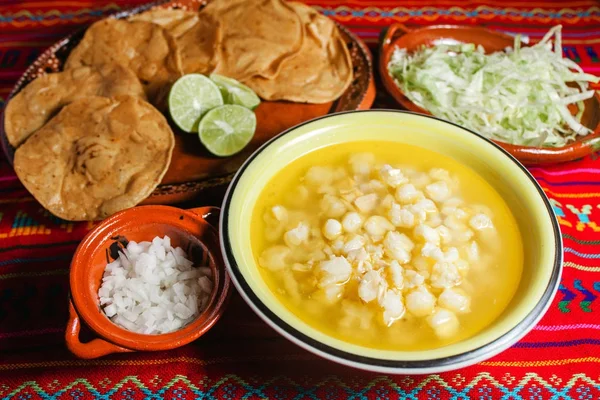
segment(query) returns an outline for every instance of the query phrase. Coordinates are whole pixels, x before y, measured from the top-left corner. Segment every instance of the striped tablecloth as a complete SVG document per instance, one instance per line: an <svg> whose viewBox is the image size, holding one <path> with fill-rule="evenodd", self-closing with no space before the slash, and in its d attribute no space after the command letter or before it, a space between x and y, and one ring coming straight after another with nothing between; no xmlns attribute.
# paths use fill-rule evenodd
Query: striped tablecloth
<svg viewBox="0 0 600 400"><path fill-rule="evenodd" d="M209 334L193 344L168 352L125 354L86 361L74 359L64 347L63 334L66 321L69 261L76 246L93 224L63 222L44 211L22 187L7 163L0 155L0 399L167 398L236 399L256 398L299 399L375 398L600 399L600 215L600 162L591 157L560 166L531 169L553 204L563 232L565 245L565 268L559 293L540 324L515 346L496 357L472 367L435 376L393 376L370 374L342 367L320 359L287 342L258 319L236 294L225 316ZM587 0L570 1L414 0L400 2L388 0L307 0L321 12L353 29L374 50L380 28L396 21L411 26L448 23L474 24L509 33L526 33L535 41L552 25L564 24L564 52L591 73L600 74L600 2ZM48 46L79 26L140 2L107 0L15 1L0 0L0 107L23 70ZM375 107L394 107L380 88ZM204 203L218 204L223 191L219 189L204 199Z"/></svg>

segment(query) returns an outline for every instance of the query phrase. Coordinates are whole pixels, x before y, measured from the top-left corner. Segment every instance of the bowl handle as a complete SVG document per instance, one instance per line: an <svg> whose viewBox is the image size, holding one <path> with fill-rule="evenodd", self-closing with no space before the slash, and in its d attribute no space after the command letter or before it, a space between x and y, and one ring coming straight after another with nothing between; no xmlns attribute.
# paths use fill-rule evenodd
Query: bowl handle
<svg viewBox="0 0 600 400"><path fill-rule="evenodd" d="M388 27L384 28L381 33L380 40L381 48L387 48L391 44L393 40L411 31L412 30L402 24L398 23L394 23Z"/></svg>
<svg viewBox="0 0 600 400"><path fill-rule="evenodd" d="M187 210L199 216L215 229L218 231L219 222L220 214L220 208L212 206L206 206L202 207L194 208Z"/></svg>
<svg viewBox="0 0 600 400"><path fill-rule="evenodd" d="M69 320L65 334L65 338L68 349L76 356L83 359L91 359L114 353L132 352L131 349L124 348L99 338L94 339L86 343L82 343L79 339L79 334L81 326L79 316L76 311L71 300L69 302Z"/></svg>

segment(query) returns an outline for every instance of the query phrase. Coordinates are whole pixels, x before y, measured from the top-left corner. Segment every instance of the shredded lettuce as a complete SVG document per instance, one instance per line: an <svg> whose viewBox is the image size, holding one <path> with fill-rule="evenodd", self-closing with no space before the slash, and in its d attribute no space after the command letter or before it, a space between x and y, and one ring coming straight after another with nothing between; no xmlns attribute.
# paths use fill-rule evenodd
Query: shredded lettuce
<svg viewBox="0 0 600 400"><path fill-rule="evenodd" d="M406 96L416 104L436 116L461 125L489 138L508 143L531 146L560 147L574 140L579 135L587 135L592 131L580 123L585 100L594 96L594 90L588 89L588 83L599 83L598 77L586 73L575 63L562 55L561 38L561 25L552 28L539 43L529 47L520 46L525 41L519 34L515 38L513 48L486 55L482 47L471 44L440 44L423 48L411 54L400 48L396 48L388 65L388 70Z"/></svg>

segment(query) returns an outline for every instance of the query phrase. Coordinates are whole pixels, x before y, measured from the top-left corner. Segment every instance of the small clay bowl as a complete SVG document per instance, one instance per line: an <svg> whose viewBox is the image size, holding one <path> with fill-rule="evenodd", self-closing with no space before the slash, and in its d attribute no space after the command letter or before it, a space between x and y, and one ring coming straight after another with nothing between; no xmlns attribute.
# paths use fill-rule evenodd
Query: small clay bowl
<svg viewBox="0 0 600 400"><path fill-rule="evenodd" d="M219 210L213 206L187 210L164 206L141 206L122 211L105 220L88 234L77 248L71 264L70 279L71 294L70 315L66 333L66 344L70 351L78 357L88 359L119 352L166 350L187 344L199 338L213 326L223 313L230 291L230 279L225 269L219 246L219 238L215 224ZM155 237L169 235L173 247L180 247L186 251L190 259L198 266L209 266L213 273L214 290L207 308L190 324L172 333L153 335L134 333L120 327L109 320L100 308L98 292L106 265L118 256L118 251L129 241L150 241ZM83 344L79 338L81 320L99 337Z"/></svg>
<svg viewBox="0 0 600 400"><path fill-rule="evenodd" d="M513 46L514 38L508 35L479 27L446 25L426 27L412 30L401 24L393 24L383 31L380 38L379 71L383 84L387 91L401 106L410 111L431 115L428 111L420 107L407 98L387 70L388 65L395 48L402 48L412 53L424 46L430 46L440 43L472 43L482 46L487 53L497 52ZM585 101L585 109L582 119L582 124L592 130L591 134L579 138L575 141L563 147L541 147L513 145L498 141L493 141L506 150L525 165L535 165L568 162L585 156L600 150L600 95L597 91L595 96Z"/></svg>

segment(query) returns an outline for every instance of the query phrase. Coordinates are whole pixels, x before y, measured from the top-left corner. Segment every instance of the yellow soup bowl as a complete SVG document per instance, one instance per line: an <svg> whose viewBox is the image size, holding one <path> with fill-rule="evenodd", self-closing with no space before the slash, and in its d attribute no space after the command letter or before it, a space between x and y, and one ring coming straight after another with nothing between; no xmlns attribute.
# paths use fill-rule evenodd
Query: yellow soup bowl
<svg viewBox="0 0 600 400"><path fill-rule="evenodd" d="M558 287L562 268L562 242L558 225L551 206L542 189L523 166L499 146L469 130L430 116L390 110L370 110L329 115L297 126L272 139L253 154L235 176L224 199L220 223L222 250L229 273L238 291L255 312L279 333L300 346L327 359L350 366L377 372L418 374L442 372L471 365L489 358L508 348L530 331L541 318L550 305ZM523 240L524 262L522 276L516 292L508 306L494 322L470 338L432 350L408 351L379 350L348 343L323 333L306 323L286 308L271 291L262 277L251 243L251 219L258 198L265 187L280 170L293 161L317 149L342 143L365 140L398 142L418 146L451 157L476 172L500 194L515 217Z"/></svg>

